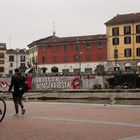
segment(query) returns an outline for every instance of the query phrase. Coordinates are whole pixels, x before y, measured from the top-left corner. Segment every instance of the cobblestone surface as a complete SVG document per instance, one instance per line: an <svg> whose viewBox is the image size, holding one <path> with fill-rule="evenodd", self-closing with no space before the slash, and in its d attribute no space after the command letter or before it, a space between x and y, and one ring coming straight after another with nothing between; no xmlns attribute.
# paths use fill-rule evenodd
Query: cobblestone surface
<svg viewBox="0 0 140 140"><path fill-rule="evenodd" d="M131 106L113 105L109 105L105 106L100 104L100 105L91 104L69 103L63 103L41 102L25 102L26 112L25 116L19 115L18 117L14 116L14 107L13 102L7 101L7 113L2 123L0 123L0 140L136 140L140 139L140 106Z"/></svg>

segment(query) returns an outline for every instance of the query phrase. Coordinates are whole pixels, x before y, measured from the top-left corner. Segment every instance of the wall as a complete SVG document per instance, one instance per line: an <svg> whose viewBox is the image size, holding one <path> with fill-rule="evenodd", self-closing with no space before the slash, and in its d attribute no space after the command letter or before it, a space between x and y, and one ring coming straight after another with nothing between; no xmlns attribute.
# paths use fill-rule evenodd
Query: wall
<svg viewBox="0 0 140 140"><path fill-rule="evenodd" d="M30 86L30 90L37 91L41 91L54 90L71 89L80 89L80 77L78 76L58 76L56 77L28 77L28 81L27 81ZM94 85L99 84L101 85L101 88L104 88L104 81L103 77L99 76L95 77L96 76L92 76L90 77L81 77L82 83L82 89L93 89ZM10 84L11 78L0 78L0 91L8 91L9 86Z"/></svg>

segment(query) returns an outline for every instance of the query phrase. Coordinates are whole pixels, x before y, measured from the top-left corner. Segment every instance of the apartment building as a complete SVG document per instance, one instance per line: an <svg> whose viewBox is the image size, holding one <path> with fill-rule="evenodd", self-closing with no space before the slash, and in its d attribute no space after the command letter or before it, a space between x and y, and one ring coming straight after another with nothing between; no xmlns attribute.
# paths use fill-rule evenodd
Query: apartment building
<svg viewBox="0 0 140 140"><path fill-rule="evenodd" d="M30 65L35 67L39 73L39 71L44 68L46 69L48 73L50 73L54 71L59 72L65 74L72 73L76 74L82 72L88 72L93 73L98 65L102 65L102 66L106 67L107 61L107 47L106 34L101 34L97 35L80 36L66 37L58 37L54 35L49 37L37 40L28 45L29 49L29 61Z"/></svg>
<svg viewBox="0 0 140 140"><path fill-rule="evenodd" d="M28 67L28 63L29 57L28 50L26 49L8 49L6 52L6 58L5 73L7 75L12 75L14 73L14 69L17 68L18 68L22 71L24 72Z"/></svg>
<svg viewBox="0 0 140 140"><path fill-rule="evenodd" d="M107 54L108 66L109 70L113 70L132 71L140 67L140 13L129 13L131 14L127 14L117 15L105 23L106 27L107 37Z"/></svg>
<svg viewBox="0 0 140 140"><path fill-rule="evenodd" d="M6 57L6 43L0 43L0 76L4 76L3 75L5 71Z"/></svg>

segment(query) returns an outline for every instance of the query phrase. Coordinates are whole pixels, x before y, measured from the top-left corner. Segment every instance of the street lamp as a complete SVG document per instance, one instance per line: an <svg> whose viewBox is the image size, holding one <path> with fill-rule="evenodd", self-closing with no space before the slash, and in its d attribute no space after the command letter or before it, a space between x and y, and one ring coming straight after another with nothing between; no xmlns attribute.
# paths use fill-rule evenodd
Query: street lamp
<svg viewBox="0 0 140 140"><path fill-rule="evenodd" d="M32 61L33 73L35 76L37 69L37 61L35 60L35 56L33 54Z"/></svg>
<svg viewBox="0 0 140 140"><path fill-rule="evenodd" d="M115 60L115 70L114 68L115 74L118 70L118 50L115 44L114 56Z"/></svg>
<svg viewBox="0 0 140 140"><path fill-rule="evenodd" d="M16 68L20 67L19 66L19 62L18 64L19 60L19 49L16 49Z"/></svg>
<svg viewBox="0 0 140 140"><path fill-rule="evenodd" d="M81 75L81 62L82 54L83 54L80 50L79 60L79 64L80 72L80 77Z"/></svg>
<svg viewBox="0 0 140 140"><path fill-rule="evenodd" d="M115 84L116 86L118 82L117 81L117 75L119 71L118 66L118 50L115 44L114 54L115 62L114 74L115 80Z"/></svg>
<svg viewBox="0 0 140 140"><path fill-rule="evenodd" d="M76 51L79 51L79 74L80 80L79 81L80 89L82 87L81 74L81 62L82 58L81 60L82 56L82 52L80 46L80 42L78 40L76 43Z"/></svg>

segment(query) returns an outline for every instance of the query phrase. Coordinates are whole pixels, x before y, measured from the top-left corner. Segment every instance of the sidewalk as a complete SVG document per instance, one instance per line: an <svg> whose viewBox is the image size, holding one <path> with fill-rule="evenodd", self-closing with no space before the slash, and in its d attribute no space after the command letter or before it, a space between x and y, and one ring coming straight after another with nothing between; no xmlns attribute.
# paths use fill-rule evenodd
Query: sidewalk
<svg viewBox="0 0 140 140"><path fill-rule="evenodd" d="M131 106L109 105L105 106L101 104L98 105L94 104L68 103L36 102L25 102L26 109L26 113L24 116L20 115L17 117L13 116L14 112L14 107L12 101L7 101L7 114L2 123L0 123L0 140L140 140L140 106Z"/></svg>

